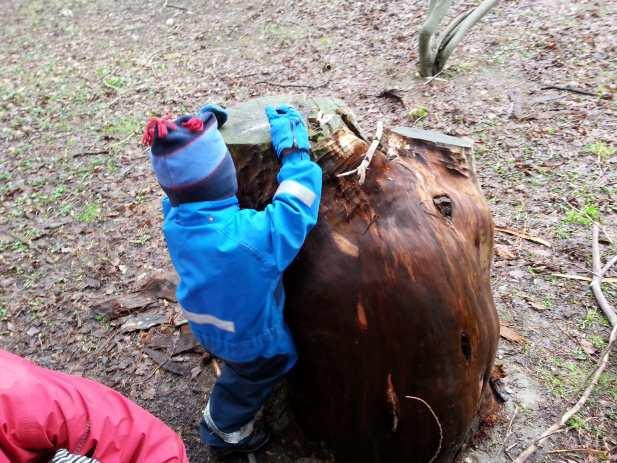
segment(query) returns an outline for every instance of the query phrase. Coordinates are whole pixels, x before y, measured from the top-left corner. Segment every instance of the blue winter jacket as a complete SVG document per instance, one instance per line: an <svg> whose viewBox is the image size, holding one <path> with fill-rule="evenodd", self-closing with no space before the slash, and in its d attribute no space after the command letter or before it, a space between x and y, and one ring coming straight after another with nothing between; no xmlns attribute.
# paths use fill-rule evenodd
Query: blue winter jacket
<svg viewBox="0 0 617 463"><path fill-rule="evenodd" d="M236 196L221 200L187 203L172 207L166 197L163 201L164 220L163 229L172 261L180 278L177 294L178 300L195 336L207 350L225 360L236 362L248 362L258 358L286 354L295 359L295 348L288 328L283 319L285 296L282 280L283 272L297 255L307 235L317 221L322 185L322 171L305 150L283 156L283 164L278 176L279 185L271 203L263 211L240 209Z"/></svg>

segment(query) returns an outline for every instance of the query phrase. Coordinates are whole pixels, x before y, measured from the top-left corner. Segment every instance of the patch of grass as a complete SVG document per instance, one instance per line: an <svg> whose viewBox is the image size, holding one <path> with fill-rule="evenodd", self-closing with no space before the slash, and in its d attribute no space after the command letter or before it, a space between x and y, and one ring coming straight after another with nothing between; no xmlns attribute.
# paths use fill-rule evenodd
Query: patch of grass
<svg viewBox="0 0 617 463"><path fill-rule="evenodd" d="M14 240L12 246L12 250L19 253L26 253L30 250L29 249L28 245L21 241L18 240Z"/></svg>
<svg viewBox="0 0 617 463"><path fill-rule="evenodd" d="M70 204L63 204L59 210L60 215L63 216L71 215L72 209L73 211L73 206Z"/></svg>
<svg viewBox="0 0 617 463"><path fill-rule="evenodd" d="M107 87L117 91L124 87L126 85L126 81L122 77L116 76L107 76L107 77L103 79L103 84Z"/></svg>
<svg viewBox="0 0 617 463"><path fill-rule="evenodd" d="M66 190L67 189L63 186L58 186L53 190L51 195L52 199L57 201L58 200L63 196Z"/></svg>
<svg viewBox="0 0 617 463"><path fill-rule="evenodd" d="M573 429L579 431L587 430L588 429L588 425L586 420L577 415L575 415L566 422L567 426L571 429Z"/></svg>
<svg viewBox="0 0 617 463"><path fill-rule="evenodd" d="M598 383L598 392L607 394L612 400L617 402L617 374L610 372L605 371L599 378Z"/></svg>
<svg viewBox="0 0 617 463"><path fill-rule="evenodd" d="M599 208L594 204L588 203L581 209L577 209L572 207L565 212L564 221L569 224L576 224L580 225L589 226L599 219Z"/></svg>
<svg viewBox="0 0 617 463"><path fill-rule="evenodd" d="M97 221L101 216L101 207L99 203L92 202L87 204L81 212L77 215L77 219L82 222L87 223L91 223Z"/></svg>
<svg viewBox="0 0 617 463"><path fill-rule="evenodd" d="M560 398L566 396L567 390L566 385L562 379L554 374L547 370L543 370L539 373L542 379L552 394Z"/></svg>
<svg viewBox="0 0 617 463"><path fill-rule="evenodd" d="M555 300L549 296L545 296L542 301L543 305L547 308L545 309L551 309L553 308L555 304Z"/></svg>
<svg viewBox="0 0 617 463"><path fill-rule="evenodd" d="M539 375L551 393L559 398L568 397L575 391L579 390L585 386L589 371L583 367L581 363L576 361L566 360L558 357L554 357L549 360L550 363L548 368L543 368L539 370ZM584 361L588 360L586 356L578 360Z"/></svg>
<svg viewBox="0 0 617 463"><path fill-rule="evenodd" d="M428 109L424 106L418 106L409 111L408 116L415 121L426 118L427 117L429 113Z"/></svg>
<svg viewBox="0 0 617 463"><path fill-rule="evenodd" d="M135 245L141 246L145 244L147 242L152 238L152 236L146 233L141 235L138 238L130 241L133 244L137 244Z"/></svg>
<svg viewBox="0 0 617 463"><path fill-rule="evenodd" d="M606 348L607 344L605 338L599 335L595 334L589 336L590 341L594 347L596 349L600 351L604 350Z"/></svg>
<svg viewBox="0 0 617 463"><path fill-rule="evenodd" d="M0 321L3 321L5 319L7 312L7 311L6 307L2 306L0 306Z"/></svg>
<svg viewBox="0 0 617 463"><path fill-rule="evenodd" d="M117 163L115 159L111 158L108 158L106 165L107 172L110 174L113 174L117 172L119 168Z"/></svg>
<svg viewBox="0 0 617 463"><path fill-rule="evenodd" d="M331 37L324 35L320 37L319 36L318 43L320 47L320 48L324 50L332 47L333 41Z"/></svg>
<svg viewBox="0 0 617 463"><path fill-rule="evenodd" d="M586 329L594 325L594 324L603 325L607 323L603 317L595 308L587 309L587 312L584 318L581 322L579 326L582 330Z"/></svg>
<svg viewBox="0 0 617 463"><path fill-rule="evenodd" d="M603 160L607 160L611 158L615 154L616 150L615 148L602 141L597 141L587 144L584 148L584 152L594 155Z"/></svg>
<svg viewBox="0 0 617 463"><path fill-rule="evenodd" d="M121 138L127 138L135 134L139 133L142 125L141 121L128 117L122 117L116 119L111 122L103 129L104 133Z"/></svg>

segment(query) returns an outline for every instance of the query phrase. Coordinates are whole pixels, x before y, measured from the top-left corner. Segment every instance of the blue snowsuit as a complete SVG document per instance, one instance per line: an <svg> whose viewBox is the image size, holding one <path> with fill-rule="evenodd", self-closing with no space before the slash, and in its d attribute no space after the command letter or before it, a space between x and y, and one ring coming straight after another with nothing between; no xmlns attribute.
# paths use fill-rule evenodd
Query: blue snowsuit
<svg viewBox="0 0 617 463"><path fill-rule="evenodd" d="M282 279L284 271L296 256L317 219L321 195L322 175L320 167L312 161L307 151L301 150L282 156L282 167L278 175L279 186L271 203L262 211L240 209L236 196L220 200L185 203L172 207L167 198L163 200L164 221L163 229L173 263L180 278L177 296L194 335L207 350L226 361L222 374L212 392L203 417L211 430L202 426L202 436L208 445L223 446L240 442L252 432L252 419L269 394L272 386L296 363L296 354L292 338L283 316L285 297Z"/></svg>

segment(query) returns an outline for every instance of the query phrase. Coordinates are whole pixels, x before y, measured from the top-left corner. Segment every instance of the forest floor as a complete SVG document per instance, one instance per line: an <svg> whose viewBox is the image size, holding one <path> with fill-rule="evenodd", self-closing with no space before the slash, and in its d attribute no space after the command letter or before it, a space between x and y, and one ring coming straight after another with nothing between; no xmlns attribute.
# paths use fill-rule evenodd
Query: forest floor
<svg viewBox="0 0 617 463"><path fill-rule="evenodd" d="M590 291L592 222L602 224L604 258L617 254L617 2L542 0L502 1L469 35L440 77L429 82L416 77L417 33L425 12L425 1L350 2L346 1L168 1L5 0L0 23L0 346L51 368L92 377L124 393L174 427L184 438L192 461L212 461L194 429L214 377L212 365L200 366L200 354L187 352L174 359L181 376L160 369L145 349L157 338L162 347L178 329L169 323L175 304L154 303L149 310L166 315L166 321L146 331L123 332L118 325L93 314L92 307L103 300L130 293L158 271L171 269L160 229L160 193L139 138L148 115L191 112L207 101L229 105L254 96L292 91L341 97L354 110L365 133L372 133L378 119L389 125L410 125L473 138L480 181L497 225L546 240L544 244L497 232L493 281L494 297L502 323L514 332L501 341L496 362L502 368L501 390L507 401L495 423L474 438L461 460L500 462L516 455L576 397L606 344L609 328ZM607 461L617 445L617 358L615 354L586 406L536 459L552 462ZM308 445L292 432L278 433L265 461L330 461L319 446ZM614 279L603 286L608 300L617 303L617 285ZM548 88L566 85L587 91L588 95ZM400 89L401 99L378 96L387 89ZM292 89L279 86L290 83L315 87Z"/></svg>

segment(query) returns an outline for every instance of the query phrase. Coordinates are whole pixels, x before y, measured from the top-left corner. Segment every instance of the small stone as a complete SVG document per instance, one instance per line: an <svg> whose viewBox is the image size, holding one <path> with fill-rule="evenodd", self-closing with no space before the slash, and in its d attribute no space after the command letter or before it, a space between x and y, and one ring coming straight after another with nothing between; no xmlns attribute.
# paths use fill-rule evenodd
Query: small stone
<svg viewBox="0 0 617 463"><path fill-rule="evenodd" d="M35 327L31 327L27 332L26 334L30 337L32 337L40 333L40 331L39 329Z"/></svg>
<svg viewBox="0 0 617 463"><path fill-rule="evenodd" d="M169 26L173 26L174 24L174 20L173 18L169 18L166 22L166 25Z"/></svg>

